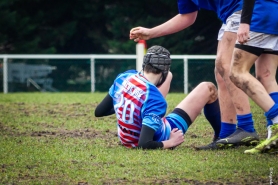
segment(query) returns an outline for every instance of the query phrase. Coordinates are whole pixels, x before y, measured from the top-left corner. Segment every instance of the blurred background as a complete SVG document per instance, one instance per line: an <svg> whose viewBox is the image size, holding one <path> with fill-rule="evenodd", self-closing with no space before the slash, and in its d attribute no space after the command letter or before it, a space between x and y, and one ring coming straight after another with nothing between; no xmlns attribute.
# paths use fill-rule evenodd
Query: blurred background
<svg viewBox="0 0 278 185"><path fill-rule="evenodd" d="M130 29L137 26L152 27L167 21L178 13L177 2L172 0L149 1L145 0L138 1L110 0L70 0L66 1L58 0L0 0L0 7L0 54L136 54L136 43L128 38ZM84 59L8 59L8 72L9 92L25 92L41 90L55 92L90 92L90 60ZM222 24L213 11L200 10L196 22L190 27L178 33L163 37L147 40L147 46L160 45L168 49L172 55L215 55L216 51L218 31ZM123 60L115 59L101 60L95 60L95 91L107 91L117 74L128 69L135 69L136 61L132 59ZM215 83L214 76L214 60L188 60L188 69L189 90L193 88L201 81L211 81ZM171 92L183 92L183 60L174 60L171 69L174 75L171 87ZM0 91L3 92L3 59L0 59ZM24 78L19 78L19 73L27 73Z"/></svg>

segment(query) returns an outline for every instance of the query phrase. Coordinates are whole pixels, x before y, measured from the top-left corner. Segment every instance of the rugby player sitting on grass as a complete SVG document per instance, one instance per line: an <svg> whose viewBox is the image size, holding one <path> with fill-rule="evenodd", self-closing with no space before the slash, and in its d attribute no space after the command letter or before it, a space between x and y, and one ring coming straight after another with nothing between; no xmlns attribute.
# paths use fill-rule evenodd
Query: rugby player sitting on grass
<svg viewBox="0 0 278 185"><path fill-rule="evenodd" d="M169 51L161 46L153 46L147 50L147 54L144 57L143 66L143 70L139 72L132 70L127 71L118 75L109 90L108 94L96 108L95 115L97 117L107 116L115 113L117 118L118 137L123 145L129 148L158 149L161 148L165 149L175 147L184 142L184 135L188 128L204 108L205 115L214 129L215 137L219 136L221 123L220 116L220 112L217 94L217 90L214 84L210 82L202 82L189 94L181 101L171 113L166 116L167 104L165 98L169 91L172 75L170 71L171 60Z"/></svg>

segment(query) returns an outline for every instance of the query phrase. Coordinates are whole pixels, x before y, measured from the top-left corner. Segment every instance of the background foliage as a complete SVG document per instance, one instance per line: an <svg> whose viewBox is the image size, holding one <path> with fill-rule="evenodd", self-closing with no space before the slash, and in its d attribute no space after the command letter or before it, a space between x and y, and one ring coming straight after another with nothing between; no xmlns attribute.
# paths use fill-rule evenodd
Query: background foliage
<svg viewBox="0 0 278 185"><path fill-rule="evenodd" d="M0 24L2 25L0 29L0 54L135 54L136 43L132 40L129 40L129 32L131 28L138 26L153 27L167 21L178 13L177 5L176 1L169 0L153 1L144 0L140 1L106 0L102 1L98 0L71 0L67 1L57 0L2 0L0 3ZM217 34L221 24L215 13L210 11L201 10L194 25L178 33L146 41L148 46L157 45L161 45L165 47L173 54L216 54ZM50 76L54 81L53 86L60 91L81 91L86 92L90 91L90 70L89 61L75 60L47 60L41 61L14 60L8 62L18 62L32 64L47 64L57 67ZM135 62L113 61L102 61L96 61L96 91L107 91L114 78L118 73L131 68L135 68ZM183 67L181 62L173 64L172 68L176 84L173 84L172 90L178 92L183 92ZM214 81L213 72L213 64L208 66L199 62L191 71L190 76L194 76L198 73L195 69L206 71L210 71L212 78L203 77L201 81L205 80ZM27 88L25 84L9 84L10 92L25 91L31 91L36 89ZM1 92L3 87L1 74L0 70L0 86ZM198 80L189 86L194 87Z"/></svg>
<svg viewBox="0 0 278 185"><path fill-rule="evenodd" d="M131 54L135 53L135 43L129 39L129 30L136 26L153 27L166 21L178 13L177 5L176 1L169 0L153 1L141 0L143 1L103 0L71 0L67 1L57 0L1 0L0 5L1 26L0 33L0 53L11 54L11 53L36 54L78 54L99 53L106 54L110 53L123 54ZM158 44L167 47L172 53L179 54L215 54L217 33L221 23L213 12L201 10L195 24L182 32L148 41L148 45Z"/></svg>
<svg viewBox="0 0 278 185"><path fill-rule="evenodd" d="M153 27L167 21L178 13L177 5L176 1L169 0L151 1L144 0L140 1L106 0L71 0L67 1L57 0L1 0L0 5L0 24L2 25L0 29L0 54L135 54L136 43L129 39L129 32L131 28L138 26ZM196 22L191 26L181 32L147 41L147 46L157 45L161 45L165 47L173 54L216 54L218 30L222 24L214 12L200 9ZM17 62L29 64L46 64L57 67L50 76L54 81L52 85L60 91L78 91L89 92L91 87L90 76L90 61L86 60L11 60L8 62ZM96 91L107 91L115 76L119 73L131 68L135 68L135 61L123 60L125 61L105 60L96 61ZM210 81L215 82L214 75L214 60L195 60L189 62L189 91L202 81ZM178 92L183 92L183 66L182 61L174 61L171 70L174 75L171 91ZM26 84L9 84L9 89L14 92L21 91L32 91L37 89L26 88ZM0 90L3 91L3 79L0 61Z"/></svg>

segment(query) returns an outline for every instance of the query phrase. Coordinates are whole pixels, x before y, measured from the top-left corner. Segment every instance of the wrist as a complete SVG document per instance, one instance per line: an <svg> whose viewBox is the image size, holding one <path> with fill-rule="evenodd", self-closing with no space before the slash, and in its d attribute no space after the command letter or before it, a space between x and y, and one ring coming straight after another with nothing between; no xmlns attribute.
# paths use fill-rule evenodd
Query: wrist
<svg viewBox="0 0 278 185"><path fill-rule="evenodd" d="M162 140L163 145L163 149L166 149L171 148L175 146L174 142L170 139L169 140L163 141Z"/></svg>

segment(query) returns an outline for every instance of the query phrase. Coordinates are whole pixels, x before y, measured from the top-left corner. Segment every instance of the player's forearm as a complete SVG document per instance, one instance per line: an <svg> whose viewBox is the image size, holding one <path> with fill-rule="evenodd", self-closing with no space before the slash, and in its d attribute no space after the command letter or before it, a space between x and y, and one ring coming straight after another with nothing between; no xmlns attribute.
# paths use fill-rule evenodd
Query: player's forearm
<svg viewBox="0 0 278 185"><path fill-rule="evenodd" d="M163 143L161 142L153 141L150 141L146 142L139 142L138 144L138 148L147 149L159 149L163 148Z"/></svg>
<svg viewBox="0 0 278 185"><path fill-rule="evenodd" d="M195 22L197 16L197 12L198 11L187 14L179 14L174 17L168 21L162 24L151 29L150 32L151 38L154 38L163 36L175 33L180 31L190 26Z"/></svg>
<svg viewBox="0 0 278 185"><path fill-rule="evenodd" d="M167 149L175 147L175 146L171 140L165 140L167 141L162 141L163 145L163 149Z"/></svg>
<svg viewBox="0 0 278 185"><path fill-rule="evenodd" d="M168 140L166 141L159 142L155 141L149 141L144 143L140 142L139 141L138 148L147 149L166 149L173 148L174 146L173 142L170 140Z"/></svg>
<svg viewBox="0 0 278 185"><path fill-rule="evenodd" d="M174 144L172 140L171 139L166 141L158 142L159 141L154 141L153 139L155 132L155 130L143 124L141 130L140 136L138 144L138 148L147 149L165 149L174 147Z"/></svg>
<svg viewBox="0 0 278 185"><path fill-rule="evenodd" d="M108 94L106 96L100 103L96 108L95 111L95 116L98 117L107 116L115 113L113 106L113 101L112 97Z"/></svg>

